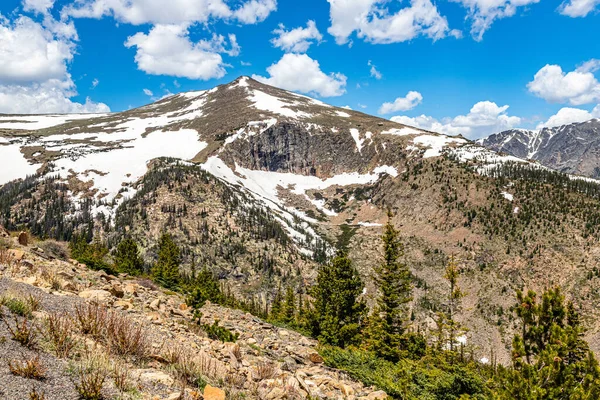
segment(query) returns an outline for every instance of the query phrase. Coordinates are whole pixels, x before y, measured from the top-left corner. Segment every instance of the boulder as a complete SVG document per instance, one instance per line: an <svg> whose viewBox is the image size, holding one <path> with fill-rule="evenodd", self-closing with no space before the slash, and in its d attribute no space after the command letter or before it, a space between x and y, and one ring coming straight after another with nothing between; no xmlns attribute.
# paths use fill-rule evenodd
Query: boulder
<svg viewBox="0 0 600 400"><path fill-rule="evenodd" d="M86 299L94 300L99 301L104 301L108 300L111 296L111 293L105 290L85 290L79 293L79 297Z"/></svg>
<svg viewBox="0 0 600 400"><path fill-rule="evenodd" d="M16 261L21 261L23 258L25 253L24 252L24 251L17 249L10 249L9 248L8 253L12 255L13 259Z"/></svg>
<svg viewBox="0 0 600 400"><path fill-rule="evenodd" d="M18 240L19 244L23 246L27 246L29 242L29 235L26 233L28 232L21 231L18 236Z"/></svg>
<svg viewBox="0 0 600 400"><path fill-rule="evenodd" d="M119 283L115 282L113 282L110 287L109 292L114 296L118 298L123 298L125 294L125 293L122 287Z"/></svg>
<svg viewBox="0 0 600 400"><path fill-rule="evenodd" d="M139 370L139 378L142 383L150 384L152 385L161 384L167 386L172 386L174 383L174 379L169 375L165 373L158 370L152 369L145 370Z"/></svg>
<svg viewBox="0 0 600 400"><path fill-rule="evenodd" d="M319 364L324 362L323 358L317 353L310 353L308 357L311 362Z"/></svg>
<svg viewBox="0 0 600 400"><path fill-rule="evenodd" d="M367 397L368 400L385 400L388 398L387 394L383 391L379 390L381 391L376 391L369 394Z"/></svg>
<svg viewBox="0 0 600 400"><path fill-rule="evenodd" d="M213 387L210 385L206 385L203 394L204 400L225 400L225 392L219 388Z"/></svg>

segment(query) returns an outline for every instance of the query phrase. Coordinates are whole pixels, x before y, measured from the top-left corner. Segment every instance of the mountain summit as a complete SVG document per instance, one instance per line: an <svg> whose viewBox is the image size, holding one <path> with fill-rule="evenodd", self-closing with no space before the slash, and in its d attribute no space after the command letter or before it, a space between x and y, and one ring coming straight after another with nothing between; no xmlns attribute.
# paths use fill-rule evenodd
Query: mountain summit
<svg viewBox="0 0 600 400"><path fill-rule="evenodd" d="M544 128L537 130L529 130L513 129L494 134L476 141L480 144L495 151L507 153L520 158L534 160L545 166L565 173L588 176L594 178L600 178L600 120L594 119L584 122L571 124L550 128Z"/></svg>

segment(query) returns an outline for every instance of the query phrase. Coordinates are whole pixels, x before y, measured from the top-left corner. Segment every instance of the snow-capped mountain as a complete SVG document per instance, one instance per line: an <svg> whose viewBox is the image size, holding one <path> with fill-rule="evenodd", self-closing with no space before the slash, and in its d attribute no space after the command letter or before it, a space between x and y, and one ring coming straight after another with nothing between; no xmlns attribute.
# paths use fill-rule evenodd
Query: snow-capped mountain
<svg viewBox="0 0 600 400"><path fill-rule="evenodd" d="M389 209L406 245L406 259L415 278L415 318L424 329L445 295L431 288L442 288L443 267L450 254L461 260L463 285L469 293L469 302L478 306L465 309L464 322L478 335L469 339L487 354L485 349L509 347L512 325L499 310L512 305L514 289L545 287L560 281L573 288L586 310L600 309L596 297L585 295L600 290L600 281L588 277L600 268L600 228L600 188L594 180L574 179L525 160L546 151L562 133L514 131L497 139L508 156L464 139L433 133L355 111L331 106L315 99L262 84L245 76L207 91L180 93L135 110L105 115L0 116L0 224L12 229L28 228L35 235L68 240L76 230L99 235L111 246L127 235L139 242L149 263L154 259L156 242L162 231L172 232L182 249L184 265L207 265L240 296L256 296L267 303L279 284L305 287L315 279L317 268L336 248L347 251L367 283L367 299L373 294L372 271L381 258L381 231ZM583 137L592 143L598 122L589 122L586 135L568 134L561 154L568 154L570 139L579 147ZM584 261L582 267L564 268ZM492 137L481 143L491 145Z"/></svg>
<svg viewBox="0 0 600 400"><path fill-rule="evenodd" d="M513 129L495 134L477 141L480 144L495 151L507 153L520 158L534 160L545 166L562 172L596 178L600 178L600 120L593 119L585 122L569 124L557 127L534 130Z"/></svg>

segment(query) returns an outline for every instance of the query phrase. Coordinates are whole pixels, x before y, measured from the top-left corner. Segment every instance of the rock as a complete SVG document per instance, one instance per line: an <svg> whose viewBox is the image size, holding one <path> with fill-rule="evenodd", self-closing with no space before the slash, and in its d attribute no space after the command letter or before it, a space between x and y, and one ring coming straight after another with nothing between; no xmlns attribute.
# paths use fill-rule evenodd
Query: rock
<svg viewBox="0 0 600 400"><path fill-rule="evenodd" d="M23 258L25 253L24 252L24 251L16 249L10 249L9 248L8 253L12 255L13 259L16 261L21 261Z"/></svg>
<svg viewBox="0 0 600 400"><path fill-rule="evenodd" d="M286 393L284 389L277 387L275 387L266 395L265 400L276 400L283 399L286 395Z"/></svg>
<svg viewBox="0 0 600 400"><path fill-rule="evenodd" d="M225 400L225 392L222 390L218 388L210 386L211 385L206 385L203 392L204 400Z"/></svg>
<svg viewBox="0 0 600 400"><path fill-rule="evenodd" d="M137 285L129 283L124 286L123 291L128 295L137 297L138 296Z"/></svg>
<svg viewBox="0 0 600 400"><path fill-rule="evenodd" d="M153 310L159 310L161 303L161 299L159 298L157 298L150 303L149 307Z"/></svg>
<svg viewBox="0 0 600 400"><path fill-rule="evenodd" d="M340 384L340 388L345 397L348 398L355 395L355 392L353 388L349 385L342 383Z"/></svg>
<svg viewBox="0 0 600 400"><path fill-rule="evenodd" d="M180 392L170 394L167 398L167 400L179 400L183 398L183 394Z"/></svg>
<svg viewBox="0 0 600 400"><path fill-rule="evenodd" d="M248 338L246 341L247 344L250 345L256 345L257 342L256 339L252 338Z"/></svg>
<svg viewBox="0 0 600 400"><path fill-rule="evenodd" d="M158 370L152 369L146 370L140 370L139 379L144 383L154 385L158 384L162 384L166 386L172 386L175 380L170 376Z"/></svg>
<svg viewBox="0 0 600 400"><path fill-rule="evenodd" d="M0 227L0 238L8 238L10 236L8 232L9 231L6 231L1 225Z"/></svg>
<svg viewBox="0 0 600 400"><path fill-rule="evenodd" d="M118 298L123 298L125 294L124 290L123 289L119 283L115 282L113 282L110 287L109 292L114 296Z"/></svg>
<svg viewBox="0 0 600 400"><path fill-rule="evenodd" d="M34 267L34 263L28 260L24 260L24 259L20 261L20 264L27 269L30 269Z"/></svg>
<svg viewBox="0 0 600 400"><path fill-rule="evenodd" d="M28 232L21 231L18 236L18 240L19 244L23 246L27 246L29 242L29 235L26 233Z"/></svg>
<svg viewBox="0 0 600 400"><path fill-rule="evenodd" d="M188 310L188 308L187 304L183 303L182 303L178 306L179 310L184 311Z"/></svg>
<svg viewBox="0 0 600 400"><path fill-rule="evenodd" d="M283 338L287 338L289 336L289 332L285 330L279 330L278 335Z"/></svg>
<svg viewBox="0 0 600 400"><path fill-rule="evenodd" d="M319 364L324 362L323 358L317 353L310 353L308 357L311 362Z"/></svg>
<svg viewBox="0 0 600 400"><path fill-rule="evenodd" d="M66 280L73 280L75 275L67 271L60 271L56 274L60 277Z"/></svg>
<svg viewBox="0 0 600 400"><path fill-rule="evenodd" d="M130 302L121 300L119 300L114 303L114 305L115 307L124 309L125 310L129 310L133 308L133 306Z"/></svg>
<svg viewBox="0 0 600 400"><path fill-rule="evenodd" d="M99 301L105 301L111 297L111 293L105 290L85 290L79 293L79 297L86 299L94 300Z"/></svg>
<svg viewBox="0 0 600 400"><path fill-rule="evenodd" d="M368 395L367 398L369 400L385 400L388 398L387 394L383 391L380 390L380 391L373 392Z"/></svg>

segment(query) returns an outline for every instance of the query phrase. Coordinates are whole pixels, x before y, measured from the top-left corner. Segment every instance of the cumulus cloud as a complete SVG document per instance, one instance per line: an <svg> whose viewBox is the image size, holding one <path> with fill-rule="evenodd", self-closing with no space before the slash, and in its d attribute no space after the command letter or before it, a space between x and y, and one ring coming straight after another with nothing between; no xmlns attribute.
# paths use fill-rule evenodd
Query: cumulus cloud
<svg viewBox="0 0 600 400"><path fill-rule="evenodd" d="M559 65L547 65L540 69L534 76L534 80L528 83L527 87L531 93L550 102L561 103L569 103L573 105L579 105L591 103L600 100L600 84L593 74L598 68L600 64L597 60L590 60L571 72L565 73Z"/></svg>
<svg viewBox="0 0 600 400"><path fill-rule="evenodd" d="M234 35L230 35L230 49L225 48L226 41L222 35L215 35L209 40L201 40L195 43L190 40L188 28L180 25L156 25L146 34L140 32L128 38L124 45L129 48L136 47L135 60L140 70L153 75L164 75L205 80L222 77L226 74L225 64L220 53L236 55L240 52Z"/></svg>
<svg viewBox="0 0 600 400"><path fill-rule="evenodd" d="M245 3L238 9L233 12L234 17L239 21L246 24L255 24L264 21L269 15L269 14L277 9L277 2L274 0L252 0Z"/></svg>
<svg viewBox="0 0 600 400"><path fill-rule="evenodd" d="M306 52L310 46L314 41L319 42L323 39L322 35L318 30L314 21L308 20L306 28L300 27L288 31L283 24L279 24L279 28L272 32L277 36L270 41L274 46L287 52L302 53Z"/></svg>
<svg viewBox="0 0 600 400"><path fill-rule="evenodd" d="M321 71L318 61L314 60L305 54L287 53L276 63L266 69L269 74L269 78L253 74L253 78L259 81L288 90L314 94L324 97L340 96L345 93L346 82L347 80L346 76L340 73L333 73L327 74Z"/></svg>
<svg viewBox="0 0 600 400"><path fill-rule="evenodd" d="M378 80L382 79L383 76L380 71L378 71L376 67L372 62L371 60L368 61L368 65L370 68L370 76L373 77Z"/></svg>
<svg viewBox="0 0 600 400"><path fill-rule="evenodd" d="M594 11L596 7L600 4L600 0L571 0L563 2L559 7L558 10L561 14L574 18L580 17L584 17Z"/></svg>
<svg viewBox="0 0 600 400"><path fill-rule="evenodd" d="M387 102L383 103L379 110L379 114L387 114L393 112L410 110L414 108L423 101L423 97L420 92L414 91L409 91L405 97L400 97L396 98L394 102Z"/></svg>
<svg viewBox="0 0 600 400"><path fill-rule="evenodd" d="M471 34L476 41L481 41L485 32L489 29L495 20L514 16L518 8L537 3L541 0L507 0L503 1L487 0L451 0L464 6L468 11L468 19L472 20L471 30Z"/></svg>
<svg viewBox="0 0 600 400"><path fill-rule="evenodd" d="M54 0L23 0L23 7L24 11L31 11L41 13L45 13L54 6Z"/></svg>
<svg viewBox="0 0 600 400"><path fill-rule="evenodd" d="M546 121L539 124L536 128L540 129L544 127L553 127L565 125L578 122L584 122L594 118L600 118L600 105L598 105L590 112L584 109L565 107L561 108L556 114L552 116Z"/></svg>
<svg viewBox="0 0 600 400"><path fill-rule="evenodd" d="M475 104L470 110L468 114L444 118L440 120L429 116L423 115L415 117L401 116L392 117L391 120L393 121L431 131L452 135L456 135L460 134L471 139L479 138L497 132L508 129L513 128L521 123L521 118L514 116L509 116L507 112L509 105L499 106L496 103L488 101L482 101Z"/></svg>
<svg viewBox="0 0 600 400"><path fill-rule="evenodd" d="M358 37L364 39L369 42L383 44L409 41L419 36L423 36L436 40L449 36L461 37L460 31L450 30L447 19L440 15L435 5L429 0L411 0L409 5L393 13L386 7L390 3L379 0L327 0L330 4L330 15L331 25L328 31L335 39L338 44L344 44L348 42L351 35L356 32Z"/></svg>
<svg viewBox="0 0 600 400"><path fill-rule="evenodd" d="M109 112L108 105L96 103L89 99L83 104L70 100L77 94L75 86L68 71L68 64L72 61L75 48L73 40L77 37L74 30L65 35L58 27L69 25L46 18L42 24L24 16L19 16L13 21L0 17L0 113L58 113L81 112ZM31 3L28 7L38 6L45 7L39 3Z"/></svg>
<svg viewBox="0 0 600 400"><path fill-rule="evenodd" d="M0 113L17 114L73 113L102 113L109 112L110 108L106 104L94 102L88 97L84 103L78 103L71 100L71 97L76 95L75 87L72 81L68 79L64 81L52 79L42 83L34 83L27 85L0 85Z"/></svg>
<svg viewBox="0 0 600 400"><path fill-rule="evenodd" d="M198 22L203 23L212 19L236 19L241 23L252 24L262 21L272 12L276 10L276 0L251 0L241 4L238 9L232 9L222 0L170 0L166 5L164 0L80 0L64 8L61 13L65 17L69 16L77 18L101 18L105 16L112 16L119 21L135 25L148 24L182 24L187 25Z"/></svg>

